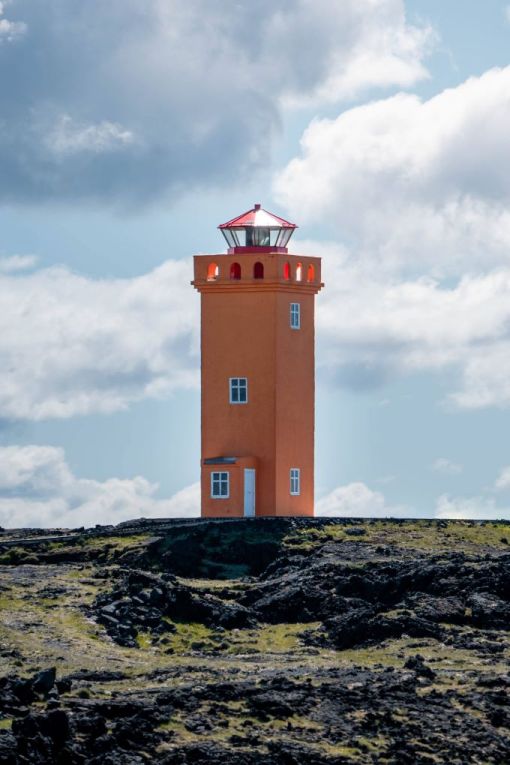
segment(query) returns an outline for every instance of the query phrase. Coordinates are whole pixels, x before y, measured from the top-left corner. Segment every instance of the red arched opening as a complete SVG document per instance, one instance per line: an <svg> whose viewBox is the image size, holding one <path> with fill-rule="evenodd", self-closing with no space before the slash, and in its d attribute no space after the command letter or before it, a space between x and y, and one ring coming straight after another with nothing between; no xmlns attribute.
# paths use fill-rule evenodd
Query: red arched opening
<svg viewBox="0 0 510 765"><path fill-rule="evenodd" d="M284 265L283 274L284 281L285 280L290 280L291 276L291 272L290 265L287 261Z"/></svg>
<svg viewBox="0 0 510 765"><path fill-rule="evenodd" d="M307 282L311 282L315 281L315 269L313 264L309 264L308 266L307 275Z"/></svg>
<svg viewBox="0 0 510 765"><path fill-rule="evenodd" d="M264 278L264 267L263 263L257 261L254 265L253 271L253 275L255 279L260 279Z"/></svg>
<svg viewBox="0 0 510 765"><path fill-rule="evenodd" d="M213 262L208 265L207 276L207 281L212 281L217 279L219 275L219 268L217 264Z"/></svg>
<svg viewBox="0 0 510 765"><path fill-rule="evenodd" d="M240 264L236 262L237 263L232 263L230 270L230 279L237 280L241 279L241 268Z"/></svg>
<svg viewBox="0 0 510 765"><path fill-rule="evenodd" d="M303 270L302 263L298 263L296 267L296 281L302 281L303 275Z"/></svg>

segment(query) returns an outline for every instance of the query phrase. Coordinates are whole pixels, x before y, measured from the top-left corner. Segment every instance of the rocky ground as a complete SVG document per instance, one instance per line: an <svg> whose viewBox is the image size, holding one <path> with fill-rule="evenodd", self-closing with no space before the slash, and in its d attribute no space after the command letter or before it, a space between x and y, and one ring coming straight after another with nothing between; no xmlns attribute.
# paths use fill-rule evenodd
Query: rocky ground
<svg viewBox="0 0 510 765"><path fill-rule="evenodd" d="M510 524L449 521L267 520L232 522L143 522L74 533L14 531L0 533L0 763L85 763L106 765L157 762L167 765L193 763L254 765L346 763L485 765L510 762L510 545Z"/></svg>

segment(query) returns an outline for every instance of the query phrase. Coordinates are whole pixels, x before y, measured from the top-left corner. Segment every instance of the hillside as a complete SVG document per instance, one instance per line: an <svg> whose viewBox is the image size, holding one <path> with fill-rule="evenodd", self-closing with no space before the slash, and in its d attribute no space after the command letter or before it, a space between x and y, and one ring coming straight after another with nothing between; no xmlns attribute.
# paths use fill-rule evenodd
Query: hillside
<svg viewBox="0 0 510 765"><path fill-rule="evenodd" d="M82 763L104 765L213 763L248 765L338 764L451 765L510 763L510 710L508 705L510 644L510 524L454 521L260 520L232 522L142 521L89 531L5 531L0 536L0 763Z"/></svg>

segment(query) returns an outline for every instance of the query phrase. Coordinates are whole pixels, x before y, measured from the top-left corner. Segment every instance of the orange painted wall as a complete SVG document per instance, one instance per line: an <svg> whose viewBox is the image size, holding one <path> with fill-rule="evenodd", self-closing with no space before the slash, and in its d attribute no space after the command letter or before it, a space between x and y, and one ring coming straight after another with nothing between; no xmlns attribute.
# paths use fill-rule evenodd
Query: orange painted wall
<svg viewBox="0 0 510 765"><path fill-rule="evenodd" d="M314 294L296 295L280 292L277 299L276 374L276 505L279 515L312 515L314 503L314 378L315 374L314 353ZM291 467L300 467L301 493L298 497L290 495L289 476ZM290 329L290 302L299 302L301 306L301 328L297 330Z"/></svg>
<svg viewBox="0 0 510 765"><path fill-rule="evenodd" d="M258 507L272 507L274 503L275 447L275 375L274 352L275 343L274 310L275 295L271 293L219 293L209 292L202 295L202 361L201 365L202 383L202 459L219 456L257 457L258 463L256 494ZM248 405L233 405L229 403L229 377L248 377ZM209 506L211 511L219 512L218 500L209 500L204 495L202 508Z"/></svg>
<svg viewBox="0 0 510 765"><path fill-rule="evenodd" d="M194 286L201 292L202 458L202 516L242 516L243 492L241 473L231 466L224 469L231 469L231 501L210 498L210 474L212 467L203 465L203 460L223 456L253 458L257 459L256 482L256 515L313 515L314 431L314 296L320 288L320 259L277 254L244 254L196 256ZM231 405L229 401L229 377L248 377L248 404ZM289 489L289 473L291 466L301 469L301 495L291 497ZM312 284L294 281L296 266L300 261L303 265L303 274L305 281L309 262L315 266L315 280ZM290 329L290 302L301 303L301 330ZM212 261L219 265L220 275L216 281L207 281L207 269ZM241 280L230 280L230 265L234 262L241 263ZM264 279L253 279L253 264L258 261L264 264ZM293 280L288 283L283 277L285 262L290 262Z"/></svg>
<svg viewBox="0 0 510 765"><path fill-rule="evenodd" d="M202 475L201 485L202 517L242 517L244 506L244 468L258 468L257 460L250 457L238 459L236 464L202 464L201 477ZM210 497L211 473L217 472L228 471L230 475L230 490L228 499L214 499Z"/></svg>

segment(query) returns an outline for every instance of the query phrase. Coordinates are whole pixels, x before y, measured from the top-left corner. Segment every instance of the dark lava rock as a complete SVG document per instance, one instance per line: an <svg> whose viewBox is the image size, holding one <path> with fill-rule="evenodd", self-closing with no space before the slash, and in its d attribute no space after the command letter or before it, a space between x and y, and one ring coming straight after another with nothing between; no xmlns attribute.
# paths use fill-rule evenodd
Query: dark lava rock
<svg viewBox="0 0 510 765"><path fill-rule="evenodd" d="M510 762L509 676L502 671L508 646L510 587L510 556L503 549L487 555L446 552L440 554L371 544L369 536L357 541L359 521L346 521L341 541L322 542L319 520L313 545L279 546L278 535L306 524L292 520L276 524L273 538L262 524L239 526L238 548L223 524L208 524L160 540L137 558L137 568L98 567L96 576L108 587L87 610L120 645L135 645L139 630L159 640L175 628L171 621L200 622L217 630L206 649L220 652L233 646L228 630L269 624L311 622L301 643L316 645L279 661L270 653L220 662L215 654L213 666L201 661L154 666L128 690L97 694L94 685L125 680L123 671L81 670L58 680L49 668L30 678L9 675L0 679L0 715L13 719L12 732L0 729L0 762L9 765L140 765L144 763L228 765L345 765L356 760L374 765L430 765L431 761L450 765L505 764ZM377 651L377 666L363 666L369 651L362 652L358 667L355 652L335 662L324 661L318 646L341 650L380 645L386 640L395 666L384 666L385 650ZM478 662L466 671L422 658L431 644L441 657L459 648L474 652ZM207 588L188 585L163 568L180 574L186 570L194 576L235 574L237 583ZM204 650L206 642L195 641L195 650ZM73 693L73 682L87 684Z"/></svg>
<svg viewBox="0 0 510 765"><path fill-rule="evenodd" d="M355 528L346 528L344 533L348 536L354 537L358 537L365 536L367 532L366 529L358 527L353 527Z"/></svg>
<svg viewBox="0 0 510 765"><path fill-rule="evenodd" d="M467 625L490 629L505 629L510 623L510 556L506 554L486 561L483 566L463 553L412 556L381 561L373 559L373 552L366 543L344 541L341 545L331 541L310 550L306 557L287 548L282 555L274 560L257 581L247 581L234 600L228 588L210 593L183 584L167 573L162 574L138 569L125 572L112 590L99 596L89 611L119 645L135 647L137 631L150 632L156 639L175 629L171 620L197 622L217 629L245 628L260 622L281 623L323 621L325 628L320 641L328 641L337 648L347 648L404 636L445 639L445 632L441 625ZM209 543L222 551L219 531L209 531ZM354 532L358 527L348 527L345 531ZM459 632L456 639L465 640Z"/></svg>
<svg viewBox="0 0 510 765"><path fill-rule="evenodd" d="M8 714L17 714L28 705L32 704L39 697L50 698L52 694L58 696L58 687L55 683L56 679L56 671L54 667L40 671L33 678L21 678L17 676L8 676L0 677L0 712Z"/></svg>
<svg viewBox="0 0 510 765"><path fill-rule="evenodd" d="M66 678L63 678L55 683L59 694L67 693L71 691L72 685L72 681L70 677Z"/></svg>
<svg viewBox="0 0 510 765"><path fill-rule="evenodd" d="M464 553L430 556L417 554L413 557L382 562L371 560L367 545L345 542L341 545L329 542L311 552L305 563L301 556L287 553L270 566L262 577L242 594L239 600L256 614L259 620L273 623L323 621L335 646L342 648L404 635L444 639L442 624L474 625L489 629L504 629L510 626L510 556L506 555L491 559L481 567L478 560L468 560ZM351 549L355 566L348 559ZM367 559L364 565L359 564L364 555Z"/></svg>
<svg viewBox="0 0 510 765"><path fill-rule="evenodd" d="M477 626L487 628L493 628L510 629L510 604L503 601L500 597L486 593L478 593L474 592L469 599L469 603L472 613L472 623Z"/></svg>
<svg viewBox="0 0 510 765"><path fill-rule="evenodd" d="M365 761L425 765L431 760L425 753L434 750L436 762L461 765L476 764L480 750L484 752L484 762L504 764L509 761L508 726L508 688L504 677L488 676L484 693L466 687L439 693L434 689L425 696L416 694L416 676L432 680L433 673L418 653L407 662L404 670L372 671L355 667L317 669L314 678L292 678L282 672L248 680L194 683L167 688L155 694L140 690L136 698L73 700L69 709L30 712L14 722L12 734L0 734L0 762L17 764L86 763L90 765L121 765L149 761L166 764L213 763L224 765L280 765L286 763L321 765L347 765L350 758L326 753L324 745L354 748ZM222 743L211 740L219 729L228 729L229 702L241 700L247 705L247 720ZM184 727L204 742L188 743L174 739L174 733L160 730L160 724L175 718L184 721ZM380 754L369 760L370 751L362 741L383 742ZM300 729L300 718L310 720L313 726ZM470 704L479 716L470 716L466 710ZM284 721L284 727L271 724L275 720ZM290 740L295 733L301 740ZM138 752L144 752L144 759L139 759Z"/></svg>
<svg viewBox="0 0 510 765"><path fill-rule="evenodd" d="M314 751L302 745L278 741L269 741L268 748L274 759L269 761L276 763L280 763L283 765L324 765L337 763L339 765L343 760L336 757L329 757L325 754Z"/></svg>
<svg viewBox="0 0 510 765"><path fill-rule="evenodd" d="M123 646L136 647L136 636L139 630L152 633L157 638L165 632L175 632L175 626L166 619L201 623L210 626L230 629L251 626L255 624L254 614L242 604L224 600L210 594L197 591L180 584L172 577L138 571L132 571L125 576L112 591L99 595L88 613L92 614L115 641Z"/></svg>
<svg viewBox="0 0 510 765"><path fill-rule="evenodd" d="M75 729L80 733L85 733L96 736L100 736L106 734L107 731L106 718L100 715L91 713L87 715L77 716L74 722Z"/></svg>
<svg viewBox="0 0 510 765"><path fill-rule="evenodd" d="M0 730L0 763L3 765L18 765L19 762L16 751L17 747L17 743L16 739L12 733L4 730Z"/></svg>
<svg viewBox="0 0 510 765"><path fill-rule="evenodd" d="M269 691L252 697L250 700L250 706L254 714L259 717L261 712L266 719L268 715L281 719L289 717L295 714L297 706L296 699L288 699L281 692L273 691Z"/></svg>
<svg viewBox="0 0 510 765"><path fill-rule="evenodd" d="M433 637L439 640L442 636L442 632L436 625L414 616L410 613L391 617L378 614L375 609L366 609L326 620L324 625L331 641L338 649L345 649L369 643L378 643L390 638L400 638L403 634L412 637Z"/></svg>
<svg viewBox="0 0 510 765"><path fill-rule="evenodd" d="M49 736L57 746L61 746L68 738L70 733L69 720L67 713L59 708L51 711L41 719L41 728L45 734Z"/></svg>
<svg viewBox="0 0 510 765"><path fill-rule="evenodd" d="M33 680L32 683L33 690L37 693L47 695L52 690L55 685L56 677L56 668L54 667L44 670L43 670L36 675Z"/></svg>
<svg viewBox="0 0 510 765"><path fill-rule="evenodd" d="M418 654L412 657L411 657L405 662L404 667L408 669L411 669L418 675L426 678L432 680L436 677L436 673L428 666L426 665L422 656Z"/></svg>
<svg viewBox="0 0 510 765"><path fill-rule="evenodd" d="M57 688L62 683L71 685L73 681L104 682L114 682L125 679L126 676L124 672L119 671L97 670L90 670L82 669L57 681Z"/></svg>
<svg viewBox="0 0 510 765"><path fill-rule="evenodd" d="M24 704L30 704L35 698L35 692L34 692L32 680L16 678L3 678L0 682L0 688L3 684L4 692L3 697L4 703L9 692L20 702Z"/></svg>
<svg viewBox="0 0 510 765"><path fill-rule="evenodd" d="M218 578L228 578L234 569L238 575L260 575L272 561L278 557L281 551L281 540L294 526L294 519L270 519L267 524L263 519L257 519L257 526L247 527L242 524L230 524L227 536L223 528L216 524L199 524L194 527L189 527L184 539L181 530L176 530L175 534L170 531L164 537L153 542L139 561L144 565L171 572L183 577Z"/></svg>
<svg viewBox="0 0 510 765"><path fill-rule="evenodd" d="M436 623L461 624L469 623L470 619L466 601L458 597L453 596L445 597L440 597L419 592L413 593L403 601L403 605L414 612L420 618Z"/></svg>

